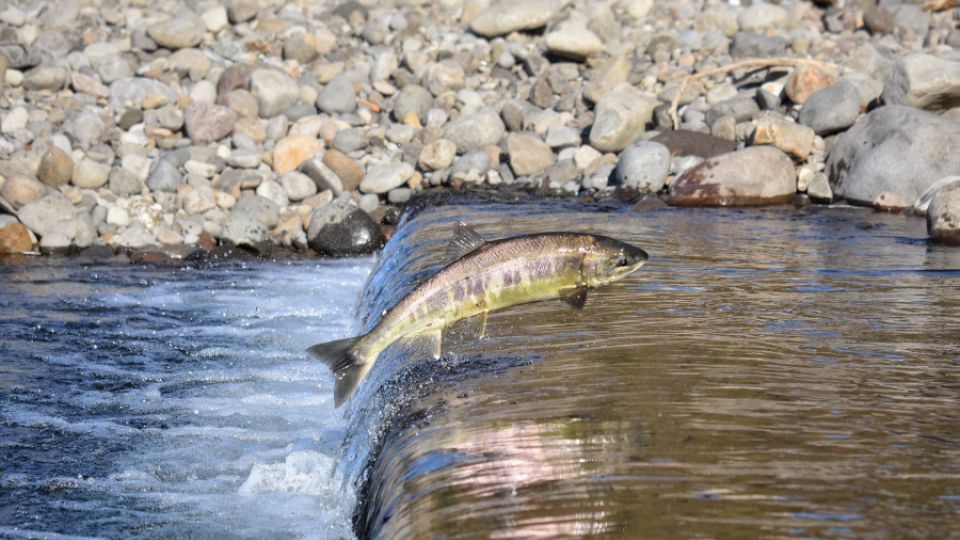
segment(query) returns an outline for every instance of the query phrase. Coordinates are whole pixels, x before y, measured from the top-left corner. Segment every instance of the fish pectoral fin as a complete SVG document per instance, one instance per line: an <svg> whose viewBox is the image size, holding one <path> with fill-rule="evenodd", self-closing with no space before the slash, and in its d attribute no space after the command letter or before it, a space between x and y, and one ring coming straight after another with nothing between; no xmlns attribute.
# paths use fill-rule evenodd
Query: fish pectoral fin
<svg viewBox="0 0 960 540"><path fill-rule="evenodd" d="M484 311L473 317L467 319L464 333L464 337L471 337L478 340L483 338L485 335L485 331L487 320L488 312Z"/></svg>
<svg viewBox="0 0 960 540"><path fill-rule="evenodd" d="M442 350L442 330L438 329L403 337L400 341L403 345L419 351L429 352L435 360L440 358Z"/></svg>
<svg viewBox="0 0 960 540"><path fill-rule="evenodd" d="M587 293L588 287L583 284L578 284L577 286L568 288L560 289L559 294L561 300L578 310L582 309L584 307L587 297Z"/></svg>
<svg viewBox="0 0 960 540"><path fill-rule="evenodd" d="M463 222L459 220L455 227L455 233L453 238L448 245L446 253L446 259L448 263L457 260L481 247L485 242L482 236Z"/></svg>

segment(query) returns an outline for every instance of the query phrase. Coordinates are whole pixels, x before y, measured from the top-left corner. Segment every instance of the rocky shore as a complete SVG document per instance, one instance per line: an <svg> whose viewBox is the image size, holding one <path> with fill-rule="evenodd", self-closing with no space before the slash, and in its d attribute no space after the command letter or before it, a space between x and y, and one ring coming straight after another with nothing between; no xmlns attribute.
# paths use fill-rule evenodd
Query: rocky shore
<svg viewBox="0 0 960 540"><path fill-rule="evenodd" d="M954 0L919 3L890 0L785 1L775 4L710 1L576 0L334 2L66 0L61 2L3 3L0 21L0 254L29 252L106 254L157 247L174 256L221 249L263 254L279 249L333 256L372 252L382 245L399 208L421 191L435 189L528 190L551 195L587 198L656 194L673 206L725 206L840 201L926 215L931 239L960 244L960 10Z"/></svg>

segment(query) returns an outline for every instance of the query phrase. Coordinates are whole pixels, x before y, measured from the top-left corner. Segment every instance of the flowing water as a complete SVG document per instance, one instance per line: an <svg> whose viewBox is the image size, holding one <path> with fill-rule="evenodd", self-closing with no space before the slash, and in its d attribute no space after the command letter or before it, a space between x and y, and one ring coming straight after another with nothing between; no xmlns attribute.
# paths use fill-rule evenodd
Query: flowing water
<svg viewBox="0 0 960 540"><path fill-rule="evenodd" d="M29 531L103 537L316 538L545 538L599 535L615 538L868 537L960 538L960 251L927 245L922 220L849 208L719 210L591 211L551 203L451 205L423 210L407 219L377 261L255 263L204 270L171 270L129 265L88 266L72 260L0 264L0 536L31 536ZM520 306L492 314L483 340L453 331L438 362L415 350L391 347L345 407L334 411L330 375L302 353L304 346L370 328L385 310L439 266L454 223L461 218L490 238L547 230L591 231L631 241L652 254L646 267L622 282L591 292L584 311L577 313L558 301Z"/></svg>

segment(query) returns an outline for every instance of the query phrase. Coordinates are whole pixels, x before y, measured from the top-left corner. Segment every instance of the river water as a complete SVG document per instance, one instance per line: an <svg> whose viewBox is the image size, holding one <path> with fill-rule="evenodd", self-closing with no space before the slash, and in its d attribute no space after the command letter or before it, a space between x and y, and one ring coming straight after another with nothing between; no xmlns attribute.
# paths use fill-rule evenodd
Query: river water
<svg viewBox="0 0 960 540"><path fill-rule="evenodd" d="M451 205L423 210L402 224L378 261L255 263L202 270L85 264L54 259L0 265L0 535L26 535L23 530L103 537L376 538L733 537L960 537L960 251L927 245L922 220L852 208L615 211L542 204ZM422 351L390 348L344 408L333 410L331 378L302 352L305 346L365 329L421 279L437 269L454 223L461 218L490 238L547 230L595 231L633 242L651 253L650 262L633 277L590 293L585 310L576 313L558 301L520 306L491 315L484 340L449 335L440 361L426 360Z"/></svg>

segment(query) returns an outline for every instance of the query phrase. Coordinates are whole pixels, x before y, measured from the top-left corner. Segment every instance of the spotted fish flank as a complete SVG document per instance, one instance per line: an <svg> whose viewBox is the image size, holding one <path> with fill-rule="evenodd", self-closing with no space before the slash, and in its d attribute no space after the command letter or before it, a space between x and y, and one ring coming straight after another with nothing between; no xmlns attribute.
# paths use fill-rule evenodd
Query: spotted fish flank
<svg viewBox="0 0 960 540"><path fill-rule="evenodd" d="M455 236L448 247L447 255L452 262L426 280L386 313L377 325L367 335L314 345L307 350L330 367L335 377L335 402L338 407L346 400L376 361L382 351L395 341L412 338L432 339L434 356L439 357L441 349L441 331L454 322L476 316L478 332L482 337L487 312L519 304L558 298L579 309L585 302L588 289L616 281L634 272L644 264L648 257L642 249L605 236L562 232L527 235L487 242L477 233L462 223L458 223Z"/></svg>

